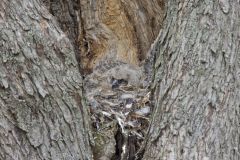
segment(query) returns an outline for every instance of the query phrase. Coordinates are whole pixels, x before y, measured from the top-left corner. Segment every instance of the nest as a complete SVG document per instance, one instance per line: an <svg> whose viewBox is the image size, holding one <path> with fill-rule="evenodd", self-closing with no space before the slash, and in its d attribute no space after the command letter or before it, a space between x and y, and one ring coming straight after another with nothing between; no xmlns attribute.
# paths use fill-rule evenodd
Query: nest
<svg viewBox="0 0 240 160"><path fill-rule="evenodd" d="M138 148L140 145L146 134L149 123L149 118L152 108L149 100L150 96L150 92L148 92L148 86L146 81L145 81L143 72L141 68L135 68L126 64L118 64L113 66L112 64L104 69L99 66L94 72L85 79L85 90L87 97L88 106L90 107L92 124L95 134L96 135L106 135L107 137L109 131L109 139L114 137L110 135L115 135L115 139L118 131L122 135L123 139L121 146L121 154L127 153L126 146L129 145L129 137L135 137L134 148ZM122 154L121 157L125 157Z"/></svg>

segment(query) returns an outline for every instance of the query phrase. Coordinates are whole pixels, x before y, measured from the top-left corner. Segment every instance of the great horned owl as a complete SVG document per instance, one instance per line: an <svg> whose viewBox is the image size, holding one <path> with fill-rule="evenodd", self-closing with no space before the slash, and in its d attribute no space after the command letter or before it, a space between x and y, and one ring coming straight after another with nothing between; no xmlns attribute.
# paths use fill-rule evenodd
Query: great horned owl
<svg viewBox="0 0 240 160"><path fill-rule="evenodd" d="M115 79L124 80L128 82L128 84L132 85L133 86L138 86L140 83L142 79L143 73L142 68L129 65L130 64L120 64L122 65L118 65L112 68L105 73L104 74L109 77L114 77Z"/></svg>

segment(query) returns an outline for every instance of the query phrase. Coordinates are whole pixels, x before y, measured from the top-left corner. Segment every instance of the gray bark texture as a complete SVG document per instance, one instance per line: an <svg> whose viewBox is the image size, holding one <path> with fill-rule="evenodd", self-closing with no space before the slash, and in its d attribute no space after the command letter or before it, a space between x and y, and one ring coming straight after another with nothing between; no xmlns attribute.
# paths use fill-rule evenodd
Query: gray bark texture
<svg viewBox="0 0 240 160"><path fill-rule="evenodd" d="M0 160L27 160L50 159L54 160L61 159L71 160L88 159L92 159L89 138L89 115L88 111L84 106L84 101L82 98L82 78L78 66L73 45L65 34L61 30L57 23L53 18L38 0L1 0L0 5Z"/></svg>
<svg viewBox="0 0 240 160"><path fill-rule="evenodd" d="M240 56L239 52L240 40L240 0L234 0L171 0L163 2L162 0L90 0L0 0L0 160L87 160L93 159L92 150L95 150L95 159L127 159L135 159L135 142L129 140L128 145L133 147L134 152L127 147L127 152L133 152L130 157L121 156L123 148L120 132L116 130L116 124L99 138L95 140L95 148L91 133L89 112L84 101L83 82L79 67L79 61L84 69L94 69L95 62L106 61L107 54L119 55L119 59L138 66L140 61L152 54L154 61L151 90L152 94L151 98L154 108L148 133L143 143L140 159L149 160L240 160ZM162 25L162 31L156 36ZM151 48L150 44L157 37ZM150 55L146 54L150 48ZM90 84L85 83L86 88Z"/></svg>
<svg viewBox="0 0 240 160"><path fill-rule="evenodd" d="M239 0L221 0L217 1L207 0L202 1L194 0L187 1L177 0L167 2L166 7L167 12L162 31L153 51L156 56L154 70L155 71L154 80L152 85L153 97L155 101L155 107L149 132L146 142L145 151L143 159L148 160L240 160L240 100L240 56L239 52L240 40L240 4Z"/></svg>

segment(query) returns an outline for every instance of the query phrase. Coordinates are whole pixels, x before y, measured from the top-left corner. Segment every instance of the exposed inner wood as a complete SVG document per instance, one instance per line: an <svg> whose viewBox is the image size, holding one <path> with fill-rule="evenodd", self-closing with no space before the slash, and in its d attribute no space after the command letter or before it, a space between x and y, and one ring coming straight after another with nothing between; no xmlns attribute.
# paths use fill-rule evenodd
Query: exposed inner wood
<svg viewBox="0 0 240 160"><path fill-rule="evenodd" d="M164 6L162 0L154 0L150 1L142 0L96 0L98 1L80 0L81 10L81 20L79 40L81 53L81 64L85 71L90 71L97 65L99 61L106 58L110 58L138 66L140 62L146 58L146 54L152 42L153 42L160 30L163 17L163 8Z"/></svg>

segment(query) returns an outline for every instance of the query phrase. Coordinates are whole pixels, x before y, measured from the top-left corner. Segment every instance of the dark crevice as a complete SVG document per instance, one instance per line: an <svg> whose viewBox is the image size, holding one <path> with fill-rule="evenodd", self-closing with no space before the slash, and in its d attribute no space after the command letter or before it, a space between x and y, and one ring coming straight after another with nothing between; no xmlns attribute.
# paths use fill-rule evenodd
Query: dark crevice
<svg viewBox="0 0 240 160"><path fill-rule="evenodd" d="M116 143L115 150L115 156L111 159L114 160L121 160L122 148L124 141L124 136L123 136L120 128L118 126L118 130L115 136Z"/></svg>
<svg viewBox="0 0 240 160"><path fill-rule="evenodd" d="M44 0L42 1L49 10L50 13L55 17L59 24L59 25L64 33L66 33L66 34L71 42L72 42L74 48L75 54L77 60L79 65L79 69L82 74L80 63L80 55L79 42L78 37L80 33L79 32L79 19L78 14L82 14L80 12L80 0Z"/></svg>
<svg viewBox="0 0 240 160"><path fill-rule="evenodd" d="M137 152L140 148L139 141L138 143L137 137L136 135L132 135L130 134L127 136L124 135L121 130L119 125L119 127L118 130L115 136L116 143L115 150L115 156L111 159L114 160L133 160L137 159L140 160L142 156L141 156L137 158L136 154ZM125 149L125 151L123 151L123 146Z"/></svg>
<svg viewBox="0 0 240 160"><path fill-rule="evenodd" d="M78 29L79 31L78 38L78 42L79 46L78 47L80 51L79 56L78 54L79 58L79 62L81 73L83 76L84 79L85 75L90 73L91 71L88 70L83 67L82 62L82 56L86 54L88 55L89 54L88 51L90 46L89 46L90 44L86 41L87 37L86 39L86 33L85 29L84 20L81 7L81 0L78 0L79 12L79 20L80 25Z"/></svg>

